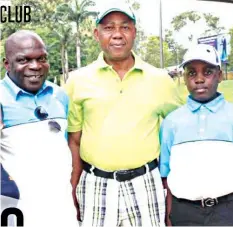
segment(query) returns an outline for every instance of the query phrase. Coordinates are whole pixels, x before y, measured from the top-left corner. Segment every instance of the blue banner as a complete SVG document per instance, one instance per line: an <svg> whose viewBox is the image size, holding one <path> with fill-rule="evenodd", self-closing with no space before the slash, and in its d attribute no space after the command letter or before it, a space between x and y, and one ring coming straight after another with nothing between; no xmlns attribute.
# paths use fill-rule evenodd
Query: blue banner
<svg viewBox="0 0 233 227"><path fill-rule="evenodd" d="M206 37L203 37L198 39L198 43L201 44L206 44L214 46L218 52L219 55L222 62L223 63L227 63L228 61L228 57L230 53L230 40L231 38L229 34L222 34L218 35Z"/></svg>

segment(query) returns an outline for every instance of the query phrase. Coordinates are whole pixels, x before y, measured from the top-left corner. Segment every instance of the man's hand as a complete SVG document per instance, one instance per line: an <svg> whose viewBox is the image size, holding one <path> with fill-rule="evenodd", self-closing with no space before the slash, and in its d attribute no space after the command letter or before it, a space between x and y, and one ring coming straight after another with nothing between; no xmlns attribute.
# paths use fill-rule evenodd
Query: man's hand
<svg viewBox="0 0 233 227"><path fill-rule="evenodd" d="M166 193L166 211L165 220L166 226L172 226L171 219L170 221L170 216L172 204L172 195L167 183L167 178L162 178L163 185L166 190L167 190Z"/></svg>
<svg viewBox="0 0 233 227"><path fill-rule="evenodd" d="M170 221L169 215L166 215L165 222L166 226L172 226L171 219Z"/></svg>
<svg viewBox="0 0 233 227"><path fill-rule="evenodd" d="M73 169L71 175L71 180L70 180L72 187L72 193L74 204L76 208L77 212L77 217L78 221L81 221L80 216L80 212L79 205L76 194L76 190L81 174L83 169L82 166L82 162L79 154L80 146L81 135L81 131L77 132L69 133L68 136L68 141L69 147L71 151L72 157L72 165Z"/></svg>
<svg viewBox="0 0 233 227"><path fill-rule="evenodd" d="M72 193L73 201L77 211L77 220L80 221L81 221L80 214L79 204L77 198L76 194L76 190L78 183L77 174L76 174L73 172L72 171L71 180L70 180L72 187Z"/></svg>

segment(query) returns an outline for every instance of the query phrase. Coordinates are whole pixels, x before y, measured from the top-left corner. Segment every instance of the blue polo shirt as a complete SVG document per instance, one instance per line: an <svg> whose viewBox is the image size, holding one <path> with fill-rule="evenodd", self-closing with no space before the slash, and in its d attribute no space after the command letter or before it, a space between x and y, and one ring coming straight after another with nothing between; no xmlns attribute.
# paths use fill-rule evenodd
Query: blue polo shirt
<svg viewBox="0 0 233 227"><path fill-rule="evenodd" d="M49 115L48 117L49 119L58 118L66 119L68 111L68 97L64 91L58 86L48 81L46 81L36 95L27 92L15 85L11 79L6 75L4 79L0 81L0 101L3 106L4 120L4 124L5 128L7 128L16 125L35 122L39 121L35 115L34 112L37 106L42 106L46 110Z"/></svg>
<svg viewBox="0 0 233 227"><path fill-rule="evenodd" d="M4 79L0 81L0 102L3 107L3 117L4 129L16 126L23 124L33 123L40 121L35 115L34 111L37 106L41 106L46 109L49 114L48 118L51 119L59 118L60 119L66 119L67 115L68 107L68 97L61 88L54 84L50 82L46 81L42 87L36 95L34 95L23 90L14 84L12 80L6 75ZM1 195L7 195L14 198L18 198L19 191L14 181L9 179L9 175L1 165Z"/></svg>
<svg viewBox="0 0 233 227"><path fill-rule="evenodd" d="M205 196L208 192L203 189L208 189L210 194L214 192L213 194L219 196L225 193L224 191L226 188L229 192L233 192L233 184L227 186L222 176L226 176L233 172L232 164L228 163L233 157L233 104L226 101L221 93L218 97L207 103L203 104L195 101L189 96L186 104L168 115L163 122L160 131L161 154L160 155L160 171L162 177L168 177L168 182L175 195L189 199L194 199ZM207 181L213 177L215 177L213 181L209 182ZM223 188L217 189L221 184ZM215 181L214 185L210 184ZM211 189L207 188L211 185ZM198 186L201 189L198 191ZM219 191L213 189L214 187ZM203 190L206 192L202 194Z"/></svg>
<svg viewBox="0 0 233 227"><path fill-rule="evenodd" d="M1 164L18 187L13 189L13 183L9 181L2 181L1 184L5 196L1 196L7 199L5 205L9 205L10 200L16 193L17 188L20 196L16 205L24 213L25 226L34 226L36 220L38 226L43 226L46 219L46 225L51 226L66 225L74 227L77 222L71 194L72 190L70 182L70 176L72 169L72 164L71 153L65 136L67 127L68 97L64 91L58 86L50 82L46 81L36 95L27 92L17 87L7 75L0 83L0 102L3 108L3 119L4 127L1 131L0 150ZM46 119L39 119L34 110L40 105L47 112L48 116ZM55 125L59 126L56 129Z"/></svg>

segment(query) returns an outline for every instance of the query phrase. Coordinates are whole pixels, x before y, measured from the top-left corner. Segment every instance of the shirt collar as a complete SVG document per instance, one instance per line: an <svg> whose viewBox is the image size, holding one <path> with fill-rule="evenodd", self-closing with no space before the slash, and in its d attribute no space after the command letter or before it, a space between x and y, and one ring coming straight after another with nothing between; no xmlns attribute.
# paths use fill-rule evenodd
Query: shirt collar
<svg viewBox="0 0 233 227"><path fill-rule="evenodd" d="M33 94L26 91L17 86L10 78L6 72L4 79L3 80L7 86L11 93L15 98L16 101L18 97L22 94L27 94L32 96ZM53 87L50 85L49 85L47 81L45 81L41 88L36 95L37 95L47 90L51 90L52 93L53 91Z"/></svg>
<svg viewBox="0 0 233 227"><path fill-rule="evenodd" d="M187 105L189 109L193 112L199 110L201 106L203 106L210 110L212 112L217 112L220 107L221 107L225 100L223 95L220 93L218 93L218 96L213 100L207 103L203 104L196 101L192 99L190 95L188 96L187 101Z"/></svg>
<svg viewBox="0 0 233 227"><path fill-rule="evenodd" d="M109 65L105 62L104 58L104 54L105 53L101 52L98 57L97 61L98 63L99 69L106 68L110 68L113 67ZM135 60L135 65L134 63L133 69L136 69L143 70L143 62L133 51L131 52Z"/></svg>

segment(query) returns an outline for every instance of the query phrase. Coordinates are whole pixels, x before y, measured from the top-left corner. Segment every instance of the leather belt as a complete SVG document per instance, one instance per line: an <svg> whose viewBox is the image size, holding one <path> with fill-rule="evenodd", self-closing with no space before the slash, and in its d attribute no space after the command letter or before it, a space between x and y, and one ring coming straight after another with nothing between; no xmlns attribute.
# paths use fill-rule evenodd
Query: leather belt
<svg viewBox="0 0 233 227"><path fill-rule="evenodd" d="M214 198L207 198L200 200L190 200L179 198L174 197L179 201L181 201L190 203L199 205L203 207L211 207L218 204L219 203L225 202L231 200L233 200L233 193L231 193L220 197Z"/></svg>
<svg viewBox="0 0 233 227"><path fill-rule="evenodd" d="M127 170L122 170L110 172L104 171L97 168L82 160L83 164L83 168L86 172L94 174L96 176L105 178L114 179L120 182L134 179L135 178L153 170L154 169L158 166L158 162L157 159L154 160L138 168Z"/></svg>

